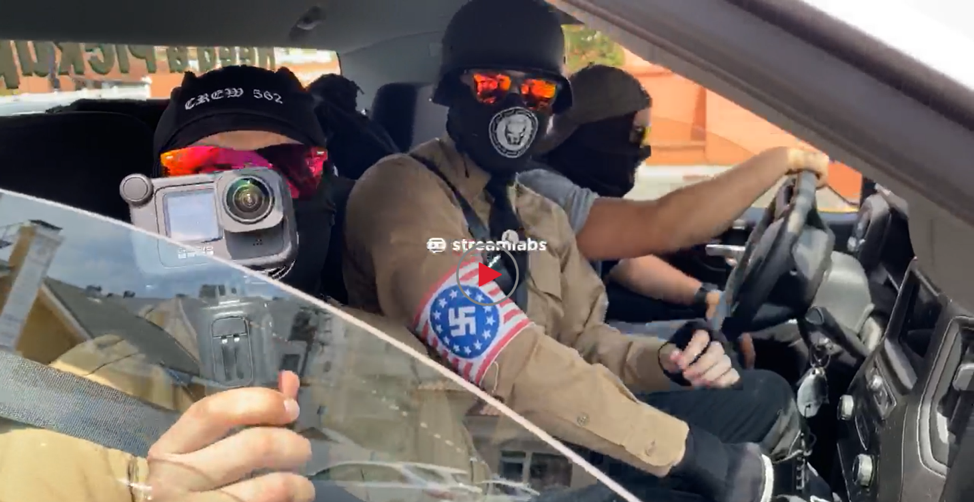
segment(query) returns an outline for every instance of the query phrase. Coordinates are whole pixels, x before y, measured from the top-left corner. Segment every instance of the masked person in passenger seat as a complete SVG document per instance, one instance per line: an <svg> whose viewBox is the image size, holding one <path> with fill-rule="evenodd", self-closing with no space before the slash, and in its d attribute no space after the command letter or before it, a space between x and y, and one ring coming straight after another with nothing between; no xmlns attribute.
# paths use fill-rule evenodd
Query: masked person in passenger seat
<svg viewBox="0 0 974 502"><path fill-rule="evenodd" d="M350 195L346 218L345 278L351 305L406 323L434 357L553 435L620 461L608 470L646 500L665 500L681 496L660 486L679 482L703 499L721 502L770 501L775 477L768 455L786 456L797 435L798 422L789 384L775 374L751 371L742 381L723 349L700 324L688 325L669 344L653 338L627 336L604 324L605 294L603 284L579 251L564 211L551 201L515 182L515 175L524 169L552 115L565 112L572 105L572 88L560 72L564 57L564 38L556 15L543 3L531 0L472 0L463 5L448 24L442 43L442 63L433 101L448 107L447 135L424 144L405 155L386 157L363 174ZM502 273L496 280L482 282L479 273L486 263ZM490 241L518 242L509 255ZM675 382L705 389L667 392ZM637 399L631 392L650 393L651 407ZM468 252L465 242L477 239L484 244ZM744 391L727 388L739 383Z"/></svg>

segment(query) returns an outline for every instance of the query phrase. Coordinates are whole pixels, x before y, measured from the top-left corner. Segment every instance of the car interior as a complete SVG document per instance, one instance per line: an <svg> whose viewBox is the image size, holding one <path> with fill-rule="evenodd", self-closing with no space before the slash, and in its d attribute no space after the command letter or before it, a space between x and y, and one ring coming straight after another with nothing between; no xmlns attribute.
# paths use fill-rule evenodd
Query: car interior
<svg viewBox="0 0 974 502"><path fill-rule="evenodd" d="M775 1L569 0L552 2L566 24L582 22L606 33L640 57L663 65L720 93L862 172L866 178L857 214L817 212L814 186L802 176L782 186L770 208L751 208L715 242L682 252L672 262L692 276L727 289L734 314L724 328L740 333L765 314L796 327L813 356L780 370L798 377L812 364L823 364L828 380L827 402L807 423L814 440L809 460L845 502L961 502L974 494L974 309L974 273L966 251L974 241L974 177L967 159L974 158L974 94L891 50L876 50L878 42L798 1L789 7ZM250 0L191 3L184 0L140 4L138 9L118 0L86 2L22 3L6 6L0 21L0 35L9 40L103 40L115 43L200 46L310 47L337 51L342 73L362 87L359 105L403 152L445 132L446 109L429 103L443 28L463 0L356 1ZM127 223L128 207L117 193L124 176L152 172L152 130L166 101L84 100L48 113L0 117L0 188L54 201ZM333 228L327 274L319 294L343 301L340 224ZM729 261L721 250L736 249L737 262Z"/></svg>

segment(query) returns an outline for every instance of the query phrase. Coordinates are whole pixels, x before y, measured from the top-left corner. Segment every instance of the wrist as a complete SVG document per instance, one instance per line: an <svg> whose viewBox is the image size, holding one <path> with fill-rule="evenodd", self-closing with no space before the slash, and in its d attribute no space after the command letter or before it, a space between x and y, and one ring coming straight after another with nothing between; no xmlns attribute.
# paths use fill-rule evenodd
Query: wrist
<svg viewBox="0 0 974 502"><path fill-rule="evenodd" d="M692 298L691 306L700 309L705 309L710 306L710 302L715 294L719 295L719 291L715 285L702 282Z"/></svg>

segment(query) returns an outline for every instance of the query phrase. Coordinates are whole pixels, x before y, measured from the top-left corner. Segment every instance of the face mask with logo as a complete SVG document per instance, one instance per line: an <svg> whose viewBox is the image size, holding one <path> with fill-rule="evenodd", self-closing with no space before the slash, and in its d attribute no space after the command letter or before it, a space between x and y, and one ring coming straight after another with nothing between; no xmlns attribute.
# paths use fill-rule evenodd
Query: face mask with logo
<svg viewBox="0 0 974 502"><path fill-rule="evenodd" d="M515 94L510 94L493 104L482 103L470 96L459 97L449 110L448 116L447 131L462 152L466 154L483 169L493 175L512 175L525 169L537 139L547 128L551 113L526 109L523 99Z"/></svg>

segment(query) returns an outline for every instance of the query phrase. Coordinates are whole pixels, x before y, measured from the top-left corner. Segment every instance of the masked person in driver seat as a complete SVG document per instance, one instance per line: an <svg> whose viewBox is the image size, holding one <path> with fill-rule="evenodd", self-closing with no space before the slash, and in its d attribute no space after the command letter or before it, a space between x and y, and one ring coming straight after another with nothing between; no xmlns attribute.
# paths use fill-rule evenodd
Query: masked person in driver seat
<svg viewBox="0 0 974 502"><path fill-rule="evenodd" d="M720 502L770 501L774 478L770 460L756 443L775 458L786 455L797 435L797 418L789 384L773 373L749 372L742 380L722 348L700 324L687 325L669 344L653 338L626 336L603 323L605 296L603 284L579 251L564 211L551 201L517 183L514 176L524 168L551 117L571 107L573 90L560 72L564 57L564 38L556 15L543 3L531 0L472 0L462 6L449 23L442 42L443 58L433 101L448 107L447 135L423 144L407 154L386 157L364 173L350 195L346 217L345 279L351 305L407 325L437 359L558 438L604 454L631 468L624 485L649 500L666 500L683 496L659 487L659 483L687 482L689 489L705 499ZM530 251L511 245L509 255L497 241L525 243L529 239L546 243ZM484 264L502 269L497 280L480 280ZM668 392L674 381L706 389ZM638 400L630 390L643 393L652 406ZM468 251L470 240L483 241ZM744 391L728 389L739 382Z"/></svg>
<svg viewBox="0 0 974 502"><path fill-rule="evenodd" d="M558 203L567 213L582 253L611 288L607 319L629 323L624 329L648 328L648 332L665 337L681 324L674 322L653 322L714 316L722 292L684 273L653 253L668 253L711 240L724 231L758 197L784 176L805 169L815 172L824 184L829 161L824 154L786 148L771 149L748 160L717 178L691 185L649 202L621 199L634 188L638 168L651 155L651 146L647 144L652 99L637 79L622 69L593 63L570 76L574 100L572 109L553 118L552 131L539 141L537 162L517 177L521 183ZM746 367L753 367L755 355L751 335L745 334L739 340Z"/></svg>
<svg viewBox="0 0 974 502"><path fill-rule="evenodd" d="M651 146L646 142L650 128L651 98L636 78L619 68L594 63L569 76L575 98L571 110L553 117L551 130L539 143L535 155L541 162L519 176L520 182L559 203L566 211L583 255L598 267L602 260L624 260L615 276L625 284L649 295L687 304L694 300L701 309L714 309L718 295L704 295L699 281L677 277L652 255L674 252L707 242L722 233L761 196L785 176L807 171L815 173L820 187L827 184L829 158L822 153L782 147L769 149L713 178L675 190L655 200L640 201L623 199L635 186L638 167L651 155ZM650 269L672 279L653 284L647 274L638 274L639 269ZM641 264L632 258L647 257Z"/></svg>

